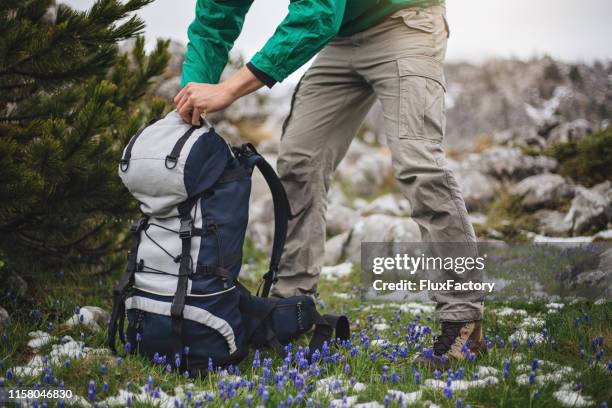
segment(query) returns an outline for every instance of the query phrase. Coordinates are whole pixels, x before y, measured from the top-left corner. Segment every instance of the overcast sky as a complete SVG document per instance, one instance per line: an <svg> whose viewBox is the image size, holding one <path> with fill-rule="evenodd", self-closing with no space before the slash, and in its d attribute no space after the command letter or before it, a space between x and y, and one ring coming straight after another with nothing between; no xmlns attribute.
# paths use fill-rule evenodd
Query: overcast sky
<svg viewBox="0 0 612 408"><path fill-rule="evenodd" d="M612 60L612 0L447 0L447 10L451 31L448 53L448 60L478 61L492 57L514 57L527 58L547 54L565 61L591 61L595 59ZM146 37L151 44L156 37L172 38L183 42L187 42L186 29L194 15L195 0L157 0L139 13L146 22ZM250 10L242 33L234 46L248 58L260 49L286 14L288 0L255 0ZM93 0L62 0L66 3L79 8L87 8ZM288 79L295 82L300 71Z"/></svg>

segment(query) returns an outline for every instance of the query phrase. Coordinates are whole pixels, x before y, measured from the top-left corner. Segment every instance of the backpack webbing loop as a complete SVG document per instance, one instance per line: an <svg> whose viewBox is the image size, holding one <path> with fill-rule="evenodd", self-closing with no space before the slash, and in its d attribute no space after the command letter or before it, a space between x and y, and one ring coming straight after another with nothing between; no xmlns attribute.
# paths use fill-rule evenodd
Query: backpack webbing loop
<svg viewBox="0 0 612 408"><path fill-rule="evenodd" d="M200 128L202 126L191 126L177 141L174 146L170 154L167 155L165 161L165 165L167 169L174 169L177 165L180 154L183 147L189 138L195 130Z"/></svg>

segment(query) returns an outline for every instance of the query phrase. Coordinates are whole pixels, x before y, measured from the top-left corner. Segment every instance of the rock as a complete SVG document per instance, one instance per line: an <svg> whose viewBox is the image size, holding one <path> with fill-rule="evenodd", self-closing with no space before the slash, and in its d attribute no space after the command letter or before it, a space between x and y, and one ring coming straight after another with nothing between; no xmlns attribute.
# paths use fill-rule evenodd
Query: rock
<svg viewBox="0 0 612 408"><path fill-rule="evenodd" d="M267 254L270 250L273 238L274 228L272 223L260 222L256 222L250 221L246 232L246 236L257 250L266 252Z"/></svg>
<svg viewBox="0 0 612 408"><path fill-rule="evenodd" d="M213 122L215 129L219 135L221 135L226 142L231 145L240 145L248 141L241 137L240 129L237 126L226 120L221 120ZM264 155L266 160L270 160L270 155Z"/></svg>
<svg viewBox="0 0 612 408"><path fill-rule="evenodd" d="M554 159L546 156L529 156L525 155L517 148L497 146L486 150L479 154L470 154L464 160L464 165L471 169L475 169L487 175L493 176L497 179L507 181L519 181L526 177L537 174L551 172L555 170L558 162Z"/></svg>
<svg viewBox="0 0 612 408"><path fill-rule="evenodd" d="M346 183L352 193L359 196L372 195L384 184L385 180L391 177L393 172L389 150L385 149L370 147L356 139L352 142L344 159L339 166L336 174L339 179Z"/></svg>
<svg viewBox="0 0 612 408"><path fill-rule="evenodd" d="M453 169L453 173L461 189L466 206L469 211L482 208L495 197L496 191L499 187L499 184L493 178L473 169L460 168Z"/></svg>
<svg viewBox="0 0 612 408"><path fill-rule="evenodd" d="M418 225L410 218L389 216L387 215L376 214L361 218L351 231L350 237L346 245L346 256L348 260L354 263L361 263L361 242L420 242L421 238Z"/></svg>
<svg viewBox="0 0 612 408"><path fill-rule="evenodd" d="M182 88L179 75L165 79L160 79L157 85L153 87L151 91L151 95L168 101L172 101Z"/></svg>
<svg viewBox="0 0 612 408"><path fill-rule="evenodd" d="M3 282L3 290L4 294L11 293L15 298L20 298L24 297L27 293L28 285L25 280L18 275L10 272L6 272L2 278Z"/></svg>
<svg viewBox="0 0 612 408"><path fill-rule="evenodd" d="M612 272L612 248L608 248L608 249L601 254L600 253L599 260L598 269L602 271Z"/></svg>
<svg viewBox="0 0 612 408"><path fill-rule="evenodd" d="M80 308L79 314L75 314L69 319L64 323L70 327L82 324L88 326L95 331L96 331L102 327L105 328L110 320L110 316L108 312L99 307L93 306L85 306Z"/></svg>
<svg viewBox="0 0 612 408"><path fill-rule="evenodd" d="M612 229L606 229L608 230L599 231L596 235L595 233L594 240L597 241L607 241L612 240Z"/></svg>
<svg viewBox="0 0 612 408"><path fill-rule="evenodd" d="M359 214L354 210L344 206L336 204L331 204L327 206L326 221L326 230L328 235L333 236L347 231L352 228L359 218Z"/></svg>
<svg viewBox="0 0 612 408"><path fill-rule="evenodd" d="M468 214L468 218L471 224L476 225L485 225L487 221L487 217L486 215L481 213L476 212L474 213L470 213Z"/></svg>
<svg viewBox="0 0 612 408"><path fill-rule="evenodd" d="M524 179L510 189L511 192L521 197L523 205L528 209L532 209L552 206L558 203L562 199L570 197L573 193L573 189L567 181L561 175L550 174L541 174L528 177Z"/></svg>
<svg viewBox="0 0 612 408"><path fill-rule="evenodd" d="M51 25L55 24L57 19L57 12L58 6L56 2L57 1L51 1L44 15L43 15L41 20L45 23Z"/></svg>
<svg viewBox="0 0 612 408"><path fill-rule="evenodd" d="M28 333L28 335L30 338L27 345L35 351L48 344L55 340L56 338L48 333L40 330L39 330Z"/></svg>
<svg viewBox="0 0 612 408"><path fill-rule="evenodd" d="M251 187L251 194L250 198L251 204L250 212L254 215L253 206L258 205L263 206L263 210L270 215L267 219L273 220L272 203L272 199L270 190L264 178L259 170L255 169L251 179L252 184ZM272 155L265 155L264 157L273 168L276 168L277 157Z"/></svg>
<svg viewBox="0 0 612 408"><path fill-rule="evenodd" d="M10 319L10 317L8 313L4 308L0 306L0 332L4 331L4 329L8 326Z"/></svg>
<svg viewBox="0 0 612 408"><path fill-rule="evenodd" d="M590 189L578 186L575 191L575 196L571 203L571 206L565 218L565 221L572 223L572 231L574 235L595 231L606 228L612 217L612 184L609 180Z"/></svg>
<svg viewBox="0 0 612 408"><path fill-rule="evenodd" d="M170 75L177 76L181 74L184 60L185 60L186 48L184 44L178 41L174 40L170 40L168 51L170 55L170 58L165 71L166 75Z"/></svg>
<svg viewBox="0 0 612 408"><path fill-rule="evenodd" d="M265 155L271 155L278 156L279 152L280 144L280 140L276 138L271 138L260 142L257 146L257 150L260 154Z"/></svg>
<svg viewBox="0 0 612 408"><path fill-rule="evenodd" d="M540 135L537 126L525 125L523 126L515 127L497 132L494 133L493 138L494 144L502 145L528 147L541 149L546 147L546 139Z"/></svg>
<svg viewBox="0 0 612 408"><path fill-rule="evenodd" d="M337 265L343 260L345 249L346 244L349 237L349 233L348 231L341 234L335 236L327 241L325 245L325 251L324 262L323 264L327 266L332 265Z"/></svg>
<svg viewBox="0 0 612 408"><path fill-rule="evenodd" d="M568 236L571 232L572 226L571 222L565 221L565 213L553 210L543 209L534 213L534 217L539 222L539 231L544 234L550 236Z"/></svg>
<svg viewBox="0 0 612 408"><path fill-rule="evenodd" d="M329 189L327 197L328 201L328 205L335 204L346 206L350 205L349 201L337 183L333 183Z"/></svg>
<svg viewBox="0 0 612 408"><path fill-rule="evenodd" d="M586 119L577 119L576 120L562 123L552 129L547 138L547 145L550 146L562 143L579 140L592 133L595 128Z"/></svg>
<svg viewBox="0 0 612 408"><path fill-rule="evenodd" d="M363 215L382 214L396 216L406 216L410 214L410 205L407 199L400 196L392 194L387 194L377 198L366 206L361 211Z"/></svg>
<svg viewBox="0 0 612 408"><path fill-rule="evenodd" d="M346 262L341 264L330 266L326 266L322 268L321 272L321 276L326 280L335 281L339 278L350 275L353 269L353 264L349 262Z"/></svg>

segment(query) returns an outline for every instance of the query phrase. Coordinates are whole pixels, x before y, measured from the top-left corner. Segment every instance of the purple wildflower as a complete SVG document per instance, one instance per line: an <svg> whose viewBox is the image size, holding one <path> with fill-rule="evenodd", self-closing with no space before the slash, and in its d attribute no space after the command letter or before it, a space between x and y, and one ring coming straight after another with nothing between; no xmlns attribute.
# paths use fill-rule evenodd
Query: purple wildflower
<svg viewBox="0 0 612 408"><path fill-rule="evenodd" d="M510 370L510 366L511 364L509 359L506 359L504 363L503 374L504 381L505 380L507 380L509 376Z"/></svg>
<svg viewBox="0 0 612 408"><path fill-rule="evenodd" d="M124 348L126 353L130 354L132 350L132 346L130 342L126 342Z"/></svg>
<svg viewBox="0 0 612 408"><path fill-rule="evenodd" d="M450 400L453 396L453 392L451 387L447 386L446 386L443 391L446 398Z"/></svg>
<svg viewBox="0 0 612 408"><path fill-rule="evenodd" d="M384 400L384 406L387 407L388 407L390 403L390 399L388 395L385 395Z"/></svg>
<svg viewBox="0 0 612 408"><path fill-rule="evenodd" d="M95 381L90 379L88 389L88 394L90 401L94 401L95 399L96 390L95 387Z"/></svg>
<svg viewBox="0 0 612 408"><path fill-rule="evenodd" d="M534 400L538 398L539 396L539 390L537 389L535 389L533 393L533 398Z"/></svg>
<svg viewBox="0 0 612 408"><path fill-rule="evenodd" d="M259 350L256 350L254 353L253 361L252 366L254 369L258 369L260 366L261 365L260 352Z"/></svg>
<svg viewBox="0 0 612 408"><path fill-rule="evenodd" d="M531 370L534 371L537 369L538 365L538 359L536 358L534 358L531 363Z"/></svg>
<svg viewBox="0 0 612 408"><path fill-rule="evenodd" d="M213 363L212 358L209 357L208 360L208 368L207 366L208 372L213 372Z"/></svg>
<svg viewBox="0 0 612 408"><path fill-rule="evenodd" d="M512 347L514 352L516 352L518 347L518 341L516 338L512 340Z"/></svg>
<svg viewBox="0 0 612 408"><path fill-rule="evenodd" d="M459 398L456 403L456 407L458 408L462 408L463 406L463 402L461 398Z"/></svg>
<svg viewBox="0 0 612 408"><path fill-rule="evenodd" d="M535 372L533 371L531 371L529 377L529 384L532 385L535 383Z"/></svg>
<svg viewBox="0 0 612 408"><path fill-rule="evenodd" d="M142 340L142 336L140 332L137 332L136 335L136 342L140 343Z"/></svg>

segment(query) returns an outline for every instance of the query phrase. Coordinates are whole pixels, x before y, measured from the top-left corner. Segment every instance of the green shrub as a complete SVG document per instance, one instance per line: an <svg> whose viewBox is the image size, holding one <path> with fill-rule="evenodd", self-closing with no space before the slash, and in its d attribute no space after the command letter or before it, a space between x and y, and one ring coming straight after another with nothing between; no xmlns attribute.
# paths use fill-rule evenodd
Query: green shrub
<svg viewBox="0 0 612 408"><path fill-rule="evenodd" d="M559 173L572 179L581 184L591 186L612 179L612 128L607 128L590 135L580 140L556 145L546 151L547 154L557 159L559 163Z"/></svg>

